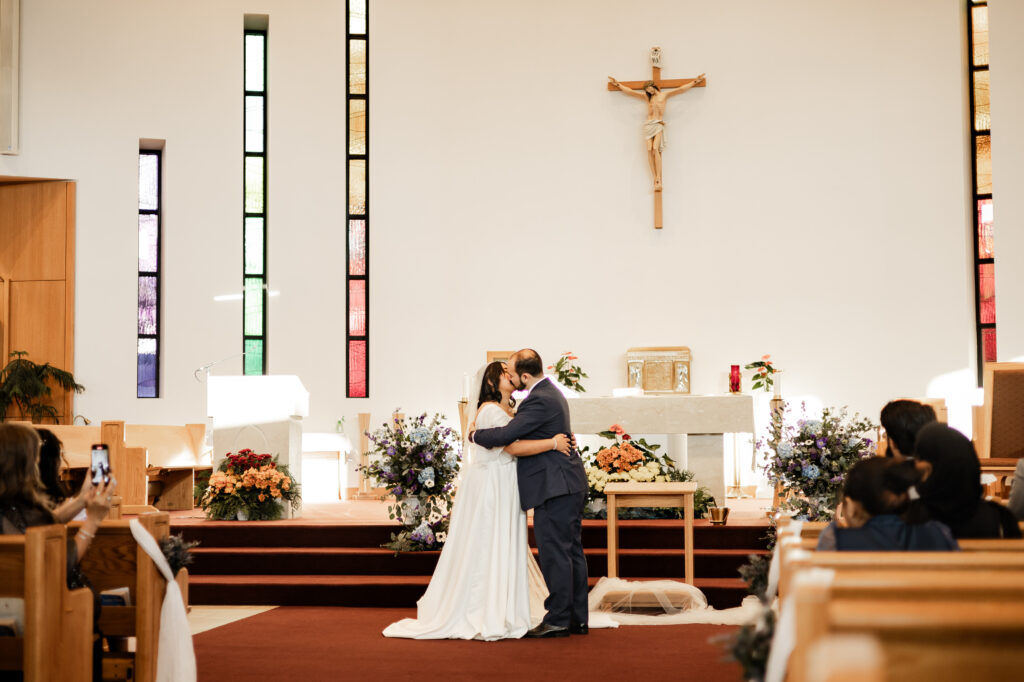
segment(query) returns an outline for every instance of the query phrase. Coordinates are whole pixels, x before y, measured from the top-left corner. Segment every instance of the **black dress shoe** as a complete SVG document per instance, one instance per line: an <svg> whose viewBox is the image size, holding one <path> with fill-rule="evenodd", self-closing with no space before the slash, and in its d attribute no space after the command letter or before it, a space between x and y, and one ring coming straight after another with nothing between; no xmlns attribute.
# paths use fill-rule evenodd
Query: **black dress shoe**
<svg viewBox="0 0 1024 682"><path fill-rule="evenodd" d="M585 635L589 634L589 628L587 624L572 623L569 628L569 631L574 635Z"/></svg>
<svg viewBox="0 0 1024 682"><path fill-rule="evenodd" d="M527 632L525 637L537 638L568 637L570 633L569 628L551 625L546 623L542 623Z"/></svg>

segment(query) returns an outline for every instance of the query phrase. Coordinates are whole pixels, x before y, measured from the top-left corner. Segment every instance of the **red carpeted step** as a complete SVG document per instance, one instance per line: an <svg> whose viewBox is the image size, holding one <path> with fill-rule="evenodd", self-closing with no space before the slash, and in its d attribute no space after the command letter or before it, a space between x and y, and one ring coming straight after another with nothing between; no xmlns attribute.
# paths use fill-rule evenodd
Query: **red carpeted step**
<svg viewBox="0 0 1024 682"><path fill-rule="evenodd" d="M217 548L199 547L193 550L194 562L190 569L192 575L278 574L282 575L329 574L431 575L436 565L439 552L417 552L395 555L393 551L380 548L264 548L260 547L238 548ZM622 549L619 554L621 575L645 575L675 578L681 574L684 561L684 549ZM704 577L737 577L738 568L747 562L747 557L756 551L743 549L721 550L697 549L695 553L695 574ZM588 573L592 575L607 574L607 550L602 548L585 549L588 562Z"/></svg>
<svg viewBox="0 0 1024 682"><path fill-rule="evenodd" d="M237 604L256 605L413 607L429 583L429 576L333 575L250 575L212 576L189 576L189 601L193 604L216 605ZM727 608L739 605L746 593L745 585L740 579L696 579L693 584L704 592L710 604L716 608ZM592 587L600 578L591 576L589 582ZM634 578L634 580L655 580L659 577Z"/></svg>

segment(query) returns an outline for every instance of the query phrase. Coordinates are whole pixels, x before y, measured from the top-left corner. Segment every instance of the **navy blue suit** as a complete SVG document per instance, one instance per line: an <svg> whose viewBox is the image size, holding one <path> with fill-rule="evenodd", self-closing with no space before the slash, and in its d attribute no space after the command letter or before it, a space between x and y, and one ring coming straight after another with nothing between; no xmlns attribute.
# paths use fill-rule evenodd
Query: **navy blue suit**
<svg viewBox="0 0 1024 682"><path fill-rule="evenodd" d="M539 563L549 591L544 622L554 626L567 627L571 623L588 624L588 593L587 568L581 540L583 510L588 490L587 478L581 458L575 453L569 456L554 450L537 455L517 458L517 476L522 510L534 508L534 531L539 553ZM522 439L548 439L560 433L572 434L567 401L558 388L547 378L536 383L510 423L503 427L475 431L473 441L486 448L503 447Z"/></svg>

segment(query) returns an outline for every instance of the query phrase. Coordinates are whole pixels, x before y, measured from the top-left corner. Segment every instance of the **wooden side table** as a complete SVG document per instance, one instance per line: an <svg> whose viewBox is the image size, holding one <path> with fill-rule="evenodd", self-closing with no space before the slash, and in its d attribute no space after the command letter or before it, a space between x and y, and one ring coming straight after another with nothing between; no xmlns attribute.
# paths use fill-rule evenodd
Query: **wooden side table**
<svg viewBox="0 0 1024 682"><path fill-rule="evenodd" d="M604 491L607 497L608 535L608 577L618 577L618 509L628 507L683 507L685 511L684 549L684 581L692 586L694 579L693 529L694 517L694 495L697 489L697 482L677 482L655 483L631 482L629 483L608 483Z"/></svg>

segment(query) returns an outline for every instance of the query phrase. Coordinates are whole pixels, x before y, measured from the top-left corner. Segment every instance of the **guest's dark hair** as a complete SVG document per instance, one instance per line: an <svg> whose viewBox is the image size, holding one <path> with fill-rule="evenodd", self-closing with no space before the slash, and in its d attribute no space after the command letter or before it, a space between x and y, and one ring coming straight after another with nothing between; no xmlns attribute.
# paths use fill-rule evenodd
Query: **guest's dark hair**
<svg viewBox="0 0 1024 682"><path fill-rule="evenodd" d="M500 386L501 378L505 371L504 363L497 361L489 363L485 369L482 380L477 408L488 402L495 402L500 405L502 401L502 396L500 390ZM515 399L510 397L509 403L510 407L515 405Z"/></svg>
<svg viewBox="0 0 1024 682"><path fill-rule="evenodd" d="M917 483L919 476L912 462L907 460L896 461L880 457L872 457L858 462L848 471L844 484L843 495L861 504L865 511L872 516L883 514L901 514L908 508L910 501L906 494L911 486Z"/></svg>
<svg viewBox="0 0 1024 682"><path fill-rule="evenodd" d="M40 451L39 464L40 478L47 494L55 505L59 504L70 496L66 487L60 478L60 469L63 458L61 442L54 433L47 429L36 429L42 442Z"/></svg>
<svg viewBox="0 0 1024 682"><path fill-rule="evenodd" d="M932 517L949 525L962 523L972 518L982 500L982 487L980 481L980 463L971 440L958 431L942 423L933 423L922 428L915 442L914 455L917 459L931 464L931 471L928 476L917 488L923 502L927 507Z"/></svg>
<svg viewBox="0 0 1024 682"><path fill-rule="evenodd" d="M535 350L529 349L522 349L513 354L511 360L514 364L514 372L516 375L527 374L539 378L544 377L544 370L542 361L539 355Z"/></svg>
<svg viewBox="0 0 1024 682"><path fill-rule="evenodd" d="M890 442L895 444L901 454L909 457L913 451L915 438L922 427L936 421L936 414L933 408L929 405L910 400L895 400L886 404L881 411L880 418L881 425L885 430ZM892 456L891 452L887 450L887 456Z"/></svg>

